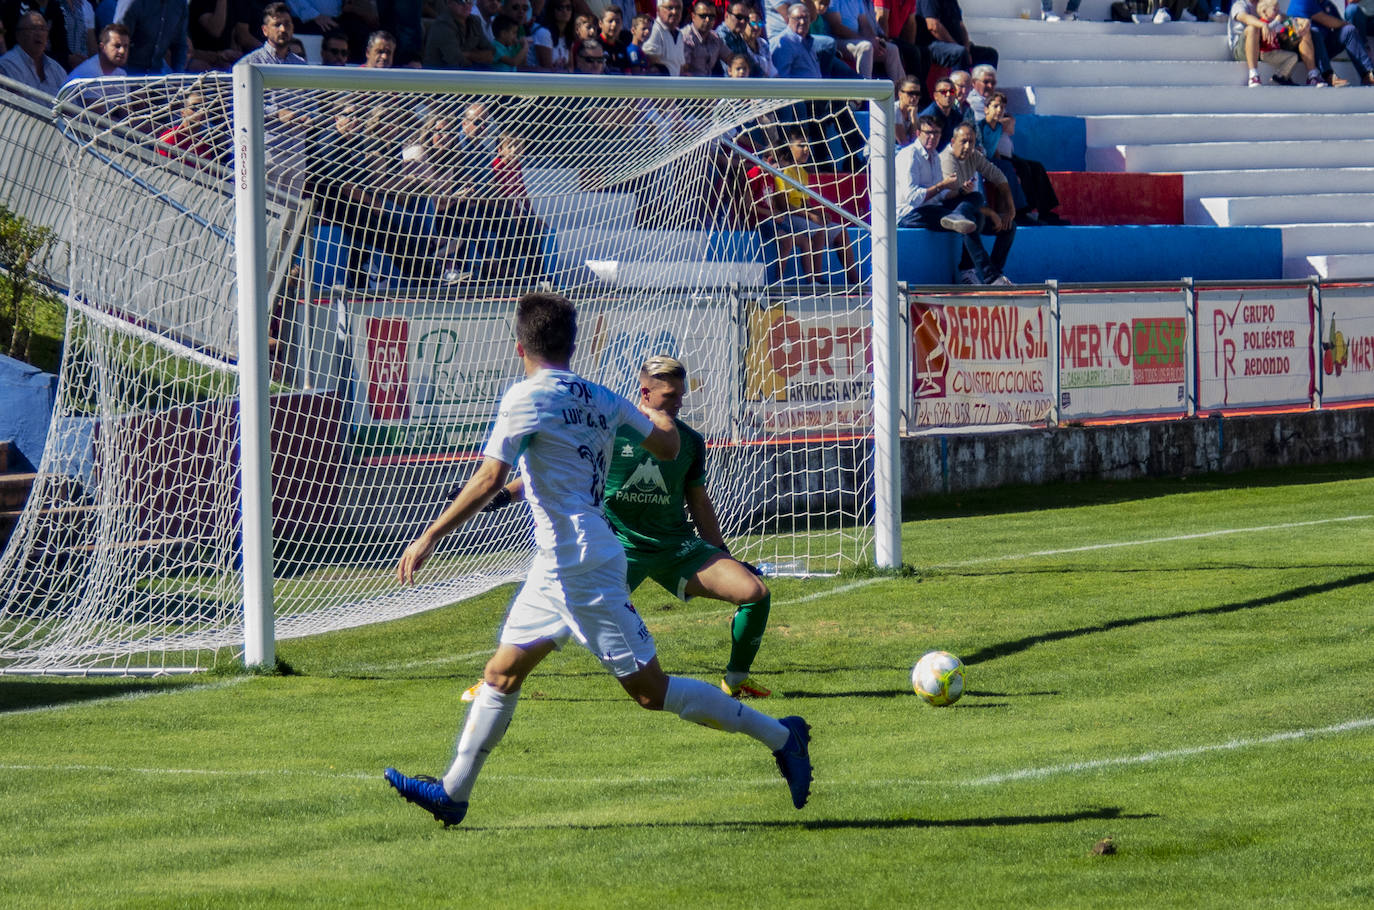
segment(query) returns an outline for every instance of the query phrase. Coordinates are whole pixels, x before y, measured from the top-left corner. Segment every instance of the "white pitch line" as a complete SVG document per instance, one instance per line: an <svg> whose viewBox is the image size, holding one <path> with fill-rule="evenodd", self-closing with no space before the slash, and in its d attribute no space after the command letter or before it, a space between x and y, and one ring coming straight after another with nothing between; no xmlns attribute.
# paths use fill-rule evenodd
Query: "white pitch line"
<svg viewBox="0 0 1374 910"><path fill-rule="evenodd" d="M822 773L817 782L825 786L849 786L891 788L897 786L988 786L1111 767L1143 765L1165 760L1187 758L1212 752L1228 751L1307 739L1374 727L1374 717L1351 720L1327 726L1286 731L1259 737L1110 758L1025 769L965 780L943 781L928 779L829 779ZM380 771L352 771L268 768L231 770L199 768L164 768L79 764L50 765L31 763L0 763L0 771L157 775L237 778L306 777L333 780L380 780ZM776 777L734 778L715 776L654 776L566 777L493 773L483 776L486 780L510 783L601 786L619 784L644 785L680 785L703 784L754 787L778 782Z"/></svg>
<svg viewBox="0 0 1374 910"><path fill-rule="evenodd" d="M1108 767L1151 763L1168 759L1185 758L1212 752L1233 750L1315 737L1374 727L1374 718L1363 718L1323 727L1294 730L1248 739L1237 739L1222 743L1148 752L1137 755L1069 763L1058 765L1024 769L961 782L966 786L984 786L1098 769Z"/></svg>
<svg viewBox="0 0 1374 910"><path fill-rule="evenodd" d="M1369 520L1373 515L1351 515L1324 519L1242 528L1234 528L1156 538L1095 544L1067 548L983 557L958 562L933 564L930 568L958 568L987 563L1084 552L1107 549L1194 540L1238 534L1264 532L1313 526L1331 523Z"/></svg>

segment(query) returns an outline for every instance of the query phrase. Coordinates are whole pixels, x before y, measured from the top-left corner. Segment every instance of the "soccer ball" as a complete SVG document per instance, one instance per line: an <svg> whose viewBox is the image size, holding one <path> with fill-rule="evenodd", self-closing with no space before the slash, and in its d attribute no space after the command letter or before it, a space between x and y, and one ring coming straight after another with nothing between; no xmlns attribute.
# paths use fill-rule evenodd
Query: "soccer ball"
<svg viewBox="0 0 1374 910"><path fill-rule="evenodd" d="M912 683L915 693L928 703L938 707L951 705L961 697L964 689L965 667L958 657L946 651L936 650L924 654L912 669Z"/></svg>

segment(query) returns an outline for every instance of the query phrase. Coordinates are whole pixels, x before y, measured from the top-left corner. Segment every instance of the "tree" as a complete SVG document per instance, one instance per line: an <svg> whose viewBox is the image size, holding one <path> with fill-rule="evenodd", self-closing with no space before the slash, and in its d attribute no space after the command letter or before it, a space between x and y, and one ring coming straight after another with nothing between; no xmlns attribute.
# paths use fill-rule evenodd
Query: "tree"
<svg viewBox="0 0 1374 910"><path fill-rule="evenodd" d="M49 289L48 263L58 244L57 234L49 227L35 225L0 203L0 268L5 274L7 287L0 283L0 351L27 363L36 309L40 301L55 301L57 296Z"/></svg>

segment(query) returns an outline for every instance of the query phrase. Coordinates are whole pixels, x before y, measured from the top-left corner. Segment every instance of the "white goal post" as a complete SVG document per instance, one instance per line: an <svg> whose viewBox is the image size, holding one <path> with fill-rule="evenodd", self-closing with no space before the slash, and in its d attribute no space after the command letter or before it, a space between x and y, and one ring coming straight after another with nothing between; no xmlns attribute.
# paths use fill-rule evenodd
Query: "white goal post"
<svg viewBox="0 0 1374 910"><path fill-rule="evenodd" d="M677 356L690 372L682 418L707 440L707 487L732 553L772 575L833 574L855 566L899 564L899 424L906 359L895 271L891 82L520 75L239 65L233 73L79 82L65 87L46 139L65 143L71 284L66 345L52 429L29 504L0 560L0 673L173 673L204 667L228 650L255 666L274 663L276 641L412 615L521 579L534 547L526 509L484 513L442 543L416 586L395 583L397 554L438 513L472 470L501 394L518 376L511 321L520 293L552 288L579 307L578 371L629 396L647 355ZM630 495L655 495L648 477L626 480Z"/></svg>
<svg viewBox="0 0 1374 910"><path fill-rule="evenodd" d="M267 408L269 389L267 314L271 312L266 271L268 171L266 111L275 106L266 100L276 93L328 90L431 95L498 95L531 99L573 99L593 95L609 99L659 98L754 101L870 101L869 193L872 216L870 278L872 320L875 562L879 567L894 567L900 563L900 466L897 446L901 392L895 381L901 360L897 315L892 105L890 82L819 82L803 80L740 80L431 72L422 70L390 70L366 73L320 67L239 65L234 68L238 283L239 287L241 431L244 540L245 663L256 666L274 660L270 438Z"/></svg>

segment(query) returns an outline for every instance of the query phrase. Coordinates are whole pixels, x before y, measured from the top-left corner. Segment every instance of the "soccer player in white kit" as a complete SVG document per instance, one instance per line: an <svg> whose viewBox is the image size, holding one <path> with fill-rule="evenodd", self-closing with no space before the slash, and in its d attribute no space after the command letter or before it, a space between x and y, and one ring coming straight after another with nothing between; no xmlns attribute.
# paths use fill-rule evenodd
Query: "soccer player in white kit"
<svg viewBox="0 0 1374 910"><path fill-rule="evenodd" d="M485 667L484 682L470 706L451 766L441 780L385 769L384 777L405 799L432 813L445 827L463 821L470 793L487 755L499 743L513 715L523 681L540 661L572 637L594 654L636 702L648 710L669 710L686 720L725 731L746 733L771 749L797 808L805 806L810 788L809 728L800 716L772 719L700 680L666 675L658 663L654 640L629 601L624 550L604 516L601 501L615 431L626 426L656 458L672 459L680 448L674 420L662 410L642 409L603 387L580 377L569 368L576 337L576 310L566 298L550 293L529 293L520 298L516 311L516 348L527 377L506 391L477 471L439 518L405 549L397 568L398 581L409 584L441 539L471 518L502 488L513 465L518 465L535 525L536 552L526 580L510 607L497 650Z"/></svg>

